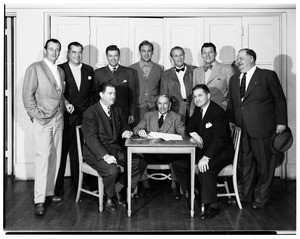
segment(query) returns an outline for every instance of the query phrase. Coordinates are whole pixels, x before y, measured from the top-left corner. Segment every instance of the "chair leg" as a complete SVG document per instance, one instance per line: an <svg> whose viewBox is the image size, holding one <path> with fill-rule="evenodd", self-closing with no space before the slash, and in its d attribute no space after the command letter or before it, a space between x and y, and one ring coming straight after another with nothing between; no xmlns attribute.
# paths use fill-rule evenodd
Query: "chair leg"
<svg viewBox="0 0 300 239"><path fill-rule="evenodd" d="M98 177L98 189L99 193L98 191L99 195L99 211L102 212L103 210L103 198L104 192L103 179L100 177Z"/></svg>
<svg viewBox="0 0 300 239"><path fill-rule="evenodd" d="M81 192L83 179L83 174L81 171L79 174L78 187L77 194L75 202L77 203L79 200Z"/></svg>
<svg viewBox="0 0 300 239"><path fill-rule="evenodd" d="M233 175L232 179L233 177L233 184L235 196L238 204L239 209L242 209L242 207L238 191L237 181L235 177Z"/></svg>
<svg viewBox="0 0 300 239"><path fill-rule="evenodd" d="M224 182L224 186L226 190L226 193L229 194L230 194L229 188L228 185L227 179L225 179ZM231 198L231 196L227 196L230 198Z"/></svg>

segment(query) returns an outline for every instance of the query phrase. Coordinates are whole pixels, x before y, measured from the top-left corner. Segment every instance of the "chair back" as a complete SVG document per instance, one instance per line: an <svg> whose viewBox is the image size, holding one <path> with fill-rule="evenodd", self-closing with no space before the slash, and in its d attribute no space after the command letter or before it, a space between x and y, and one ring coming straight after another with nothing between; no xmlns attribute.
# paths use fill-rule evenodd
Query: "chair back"
<svg viewBox="0 0 300 239"><path fill-rule="evenodd" d="M241 128L237 127L235 127L233 134L233 142L235 151L234 155L233 164L233 172L236 172L237 168L237 166L239 155L240 142L241 134Z"/></svg>
<svg viewBox="0 0 300 239"><path fill-rule="evenodd" d="M78 153L79 165L79 169L80 169L82 164L83 164L82 148L82 144L81 137L82 139L81 125L77 125L79 126L76 126L76 133L77 145Z"/></svg>

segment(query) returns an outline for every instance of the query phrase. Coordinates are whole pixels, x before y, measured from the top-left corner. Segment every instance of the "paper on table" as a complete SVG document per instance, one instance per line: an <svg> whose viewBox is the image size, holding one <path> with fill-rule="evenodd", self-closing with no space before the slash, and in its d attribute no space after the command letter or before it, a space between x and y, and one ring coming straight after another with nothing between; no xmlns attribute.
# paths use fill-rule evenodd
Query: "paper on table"
<svg viewBox="0 0 300 239"><path fill-rule="evenodd" d="M161 138L167 141L172 140L183 140L182 136L180 135L168 133L155 132L151 132L149 133L147 138Z"/></svg>

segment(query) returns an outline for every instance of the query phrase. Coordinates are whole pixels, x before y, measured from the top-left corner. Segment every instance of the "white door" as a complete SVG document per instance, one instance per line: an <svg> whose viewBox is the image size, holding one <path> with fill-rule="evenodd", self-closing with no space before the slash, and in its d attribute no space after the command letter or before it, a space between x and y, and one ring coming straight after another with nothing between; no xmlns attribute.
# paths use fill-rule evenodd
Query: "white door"
<svg viewBox="0 0 300 239"><path fill-rule="evenodd" d="M83 62L89 65L89 50L90 38L89 17L51 17L51 38L55 38L59 40L62 46L61 54L57 61L58 64L62 63L67 61L67 47L69 43L76 41L84 46L83 55Z"/></svg>
<svg viewBox="0 0 300 239"><path fill-rule="evenodd" d="M128 67L129 59L129 51L130 53L129 44L129 18L103 18L93 17L90 22L91 32L91 38L90 45L91 43L90 60L90 65L96 69L107 65L106 53L105 52L106 48L110 45L117 45L120 50L120 64Z"/></svg>
<svg viewBox="0 0 300 239"><path fill-rule="evenodd" d="M140 60L140 57L138 47L142 41L147 40L153 44L154 48L154 53L152 57L152 61L161 65L165 64L164 63L165 56L162 51L163 50L164 38L163 18L130 18L129 25L129 50L130 48L129 56L129 65L130 65Z"/></svg>
<svg viewBox="0 0 300 239"><path fill-rule="evenodd" d="M200 49L203 42L203 18L165 18L164 43L164 48L163 53L166 58L165 64L166 69L171 68L172 64L170 57L170 50L175 46L181 46L185 51L185 63L192 65L199 66Z"/></svg>
<svg viewBox="0 0 300 239"><path fill-rule="evenodd" d="M217 51L217 55L216 59L221 62L225 64L230 64L235 61L237 51L241 49L242 43L242 17L220 17L218 18L204 18L204 33L203 31L204 38L204 42L211 42L216 45Z"/></svg>

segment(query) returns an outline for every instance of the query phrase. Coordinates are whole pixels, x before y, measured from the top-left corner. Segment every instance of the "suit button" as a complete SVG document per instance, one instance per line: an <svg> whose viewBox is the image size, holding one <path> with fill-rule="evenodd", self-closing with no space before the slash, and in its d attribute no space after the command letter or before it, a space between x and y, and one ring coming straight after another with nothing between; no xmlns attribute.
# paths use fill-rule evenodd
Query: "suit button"
<svg viewBox="0 0 300 239"><path fill-rule="evenodd" d="M243 110L244 108L245 107L240 108Z"/></svg>

